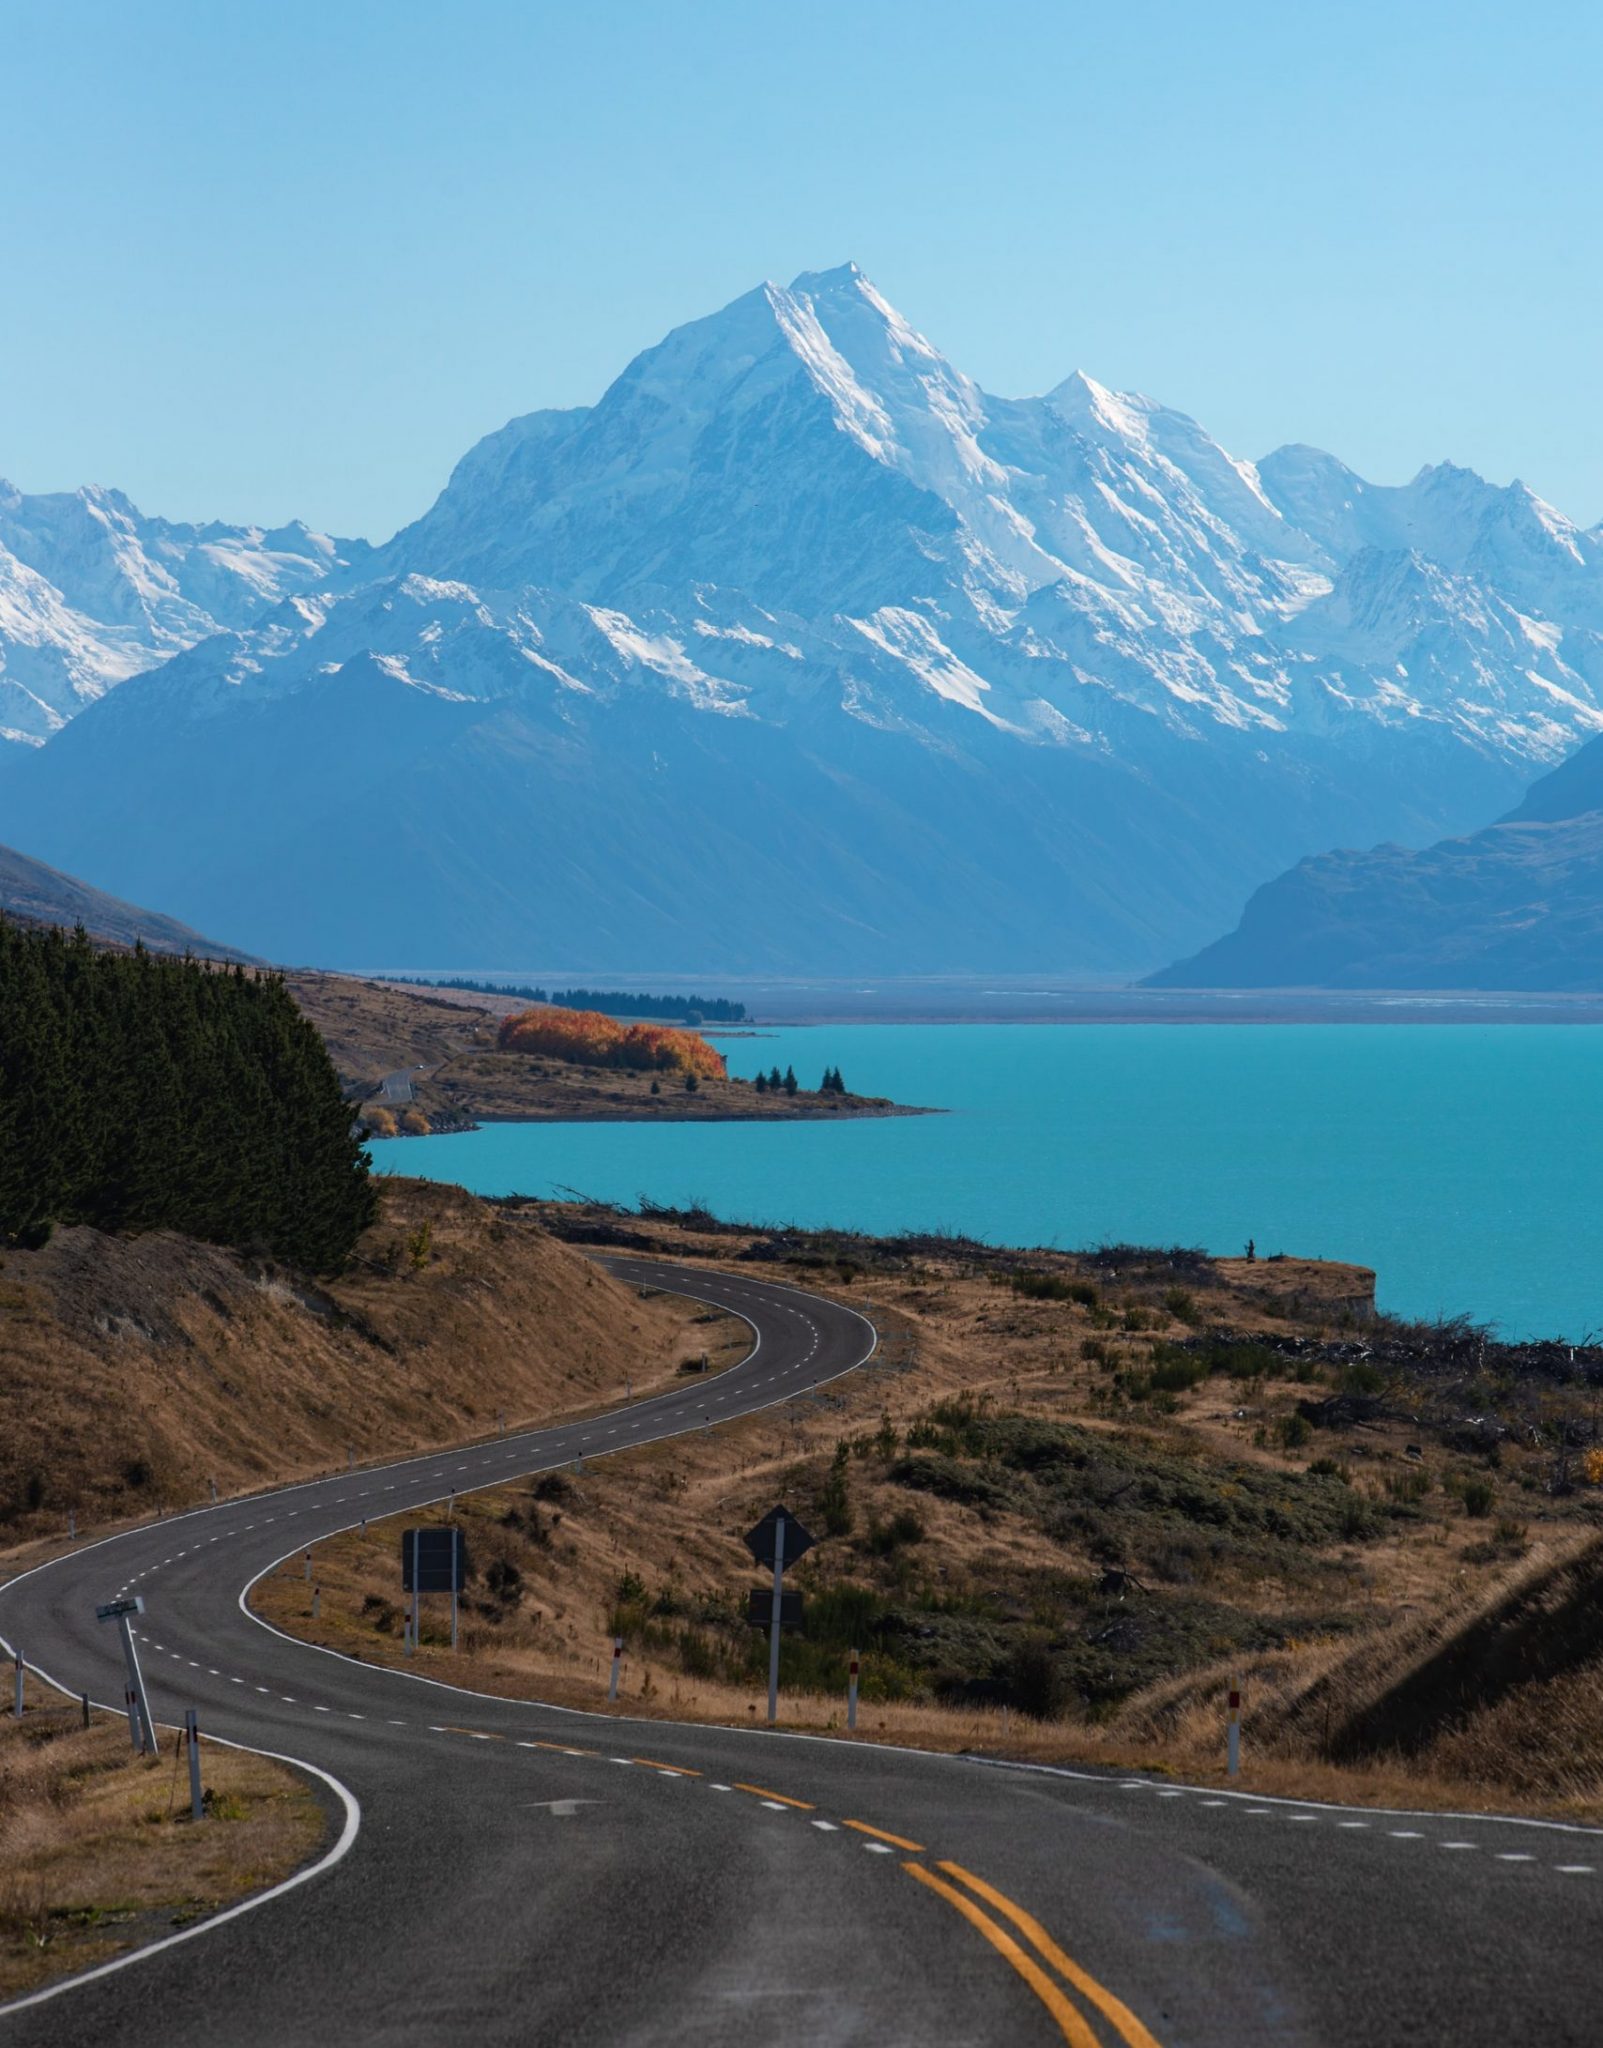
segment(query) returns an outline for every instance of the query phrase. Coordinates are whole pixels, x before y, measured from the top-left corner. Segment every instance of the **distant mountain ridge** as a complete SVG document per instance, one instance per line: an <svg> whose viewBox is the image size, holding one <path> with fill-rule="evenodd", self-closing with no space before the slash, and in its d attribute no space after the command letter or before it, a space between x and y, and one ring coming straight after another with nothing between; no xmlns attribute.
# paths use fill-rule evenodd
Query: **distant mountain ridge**
<svg viewBox="0 0 1603 2048"><path fill-rule="evenodd" d="M1534 785L1517 809L1482 831L1415 850L1395 845L1328 853L1305 860L1252 895L1236 931L1149 979L1154 987L1291 987L1595 992L1603 989L1603 744L1595 739Z"/></svg>
<svg viewBox="0 0 1603 2048"><path fill-rule="evenodd" d="M0 914L16 921L71 929L81 924L91 937L130 947L141 940L150 950L232 961L245 961L251 957L208 939L175 920L122 901L6 847L0 845Z"/></svg>
<svg viewBox="0 0 1603 2048"><path fill-rule="evenodd" d="M0 478L0 739L39 744L108 689L220 630L242 626L296 590L317 587L366 553L365 544L331 540L297 523L274 531L215 522L198 525L145 517L121 492L95 487L29 497Z"/></svg>
<svg viewBox="0 0 1603 2048"><path fill-rule="evenodd" d="M182 576L217 575L216 542L174 539L173 588L217 624L92 704L41 747L0 749L0 822L12 838L283 957L704 971L1142 970L1206 941L1265 877L1335 840L1430 839L1471 828L1603 725L1603 544L1527 492L1441 464L1400 487L1372 487L1319 451L1288 447L1256 464L1233 458L1188 417L1075 373L1041 398L998 399L980 390L848 266L757 289L639 355L594 406L519 417L468 451L429 512L380 547L229 528L226 593L253 577L249 614L230 619L216 590L186 598ZM68 582L40 542L29 573Z"/></svg>

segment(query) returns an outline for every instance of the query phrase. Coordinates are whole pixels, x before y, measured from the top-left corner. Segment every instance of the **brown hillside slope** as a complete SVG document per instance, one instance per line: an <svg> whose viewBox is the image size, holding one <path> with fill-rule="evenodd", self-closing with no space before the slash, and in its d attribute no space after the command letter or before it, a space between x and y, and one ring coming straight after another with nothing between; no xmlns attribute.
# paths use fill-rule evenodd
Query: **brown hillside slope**
<svg viewBox="0 0 1603 2048"><path fill-rule="evenodd" d="M388 1179L379 1220L363 1237L348 1276L316 1285L287 1270L163 1232L126 1240L79 1228L61 1230L39 1251L8 1251L0 1261L0 1530L18 1537L59 1532L74 1510L81 1530L92 1521L205 1499L211 1478L225 1492L329 1468L347 1457L386 1456L495 1429L502 1408L510 1425L620 1394L625 1374L641 1389L707 1346L707 1331L690 1327L694 1309L663 1296L645 1300L545 1233L534 1218L500 1217L456 1188Z"/></svg>
<svg viewBox="0 0 1603 2048"><path fill-rule="evenodd" d="M82 924L93 938L114 945L131 947L139 939L151 950L233 961L249 961L253 957L207 938L174 919L124 901L5 846L0 846L0 913L22 922L72 927Z"/></svg>

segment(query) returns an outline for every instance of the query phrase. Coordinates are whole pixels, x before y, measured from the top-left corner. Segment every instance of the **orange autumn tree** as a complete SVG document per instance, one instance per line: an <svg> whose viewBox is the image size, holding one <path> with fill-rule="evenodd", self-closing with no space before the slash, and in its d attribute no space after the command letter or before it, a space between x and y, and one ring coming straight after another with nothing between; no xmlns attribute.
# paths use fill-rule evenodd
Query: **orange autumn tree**
<svg viewBox="0 0 1603 2048"><path fill-rule="evenodd" d="M656 1025L624 1025L603 1013L541 1006L513 1014L502 1021L498 1041L501 1049L588 1065L693 1074L704 1079L724 1079L726 1068L724 1058L695 1032Z"/></svg>

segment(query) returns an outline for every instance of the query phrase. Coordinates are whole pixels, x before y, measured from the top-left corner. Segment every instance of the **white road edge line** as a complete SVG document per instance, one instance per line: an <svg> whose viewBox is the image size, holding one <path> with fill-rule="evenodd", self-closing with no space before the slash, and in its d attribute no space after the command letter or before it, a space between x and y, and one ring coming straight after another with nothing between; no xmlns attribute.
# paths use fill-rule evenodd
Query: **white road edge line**
<svg viewBox="0 0 1603 2048"><path fill-rule="evenodd" d="M361 1822L361 1806L352 1791L327 1770L301 1759L208 1734L206 1741L243 1753L279 1761L322 1782L336 1795L344 1808L344 1822L338 1839L324 1855L277 1883L178 1932L150 1941L106 1962L64 1978L31 1994L0 2004L0 2018L39 2006L82 1985L98 1981L162 1952L206 1934L286 1894L331 1869L346 1856L356 1841ZM26 1665L41 1681L71 1701L82 1697L37 1665ZM98 1710L116 1716L119 1710L97 1701L90 1702ZM14 1657L14 1647L0 1635L0 1649Z"/></svg>

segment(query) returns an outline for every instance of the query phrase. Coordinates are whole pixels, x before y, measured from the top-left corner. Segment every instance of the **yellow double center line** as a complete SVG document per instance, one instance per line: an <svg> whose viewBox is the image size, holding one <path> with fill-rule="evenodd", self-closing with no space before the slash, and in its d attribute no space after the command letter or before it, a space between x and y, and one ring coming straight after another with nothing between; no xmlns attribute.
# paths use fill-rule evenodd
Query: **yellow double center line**
<svg viewBox="0 0 1603 2048"><path fill-rule="evenodd" d="M1098 2041L1082 2014L1036 1959L1037 1955L1110 2022L1129 2048L1160 2048L1152 2034L1121 2000L1073 1961L1031 1915L983 1880L954 1862L944 1861L937 1867L955 1882L946 1882L920 1863L903 1863L907 1872L954 1907L1013 1967L1051 2014L1070 2048L1099 2048ZM994 1918L975 1901L981 1898L1020 1933L1037 1954L1033 1956Z"/></svg>

